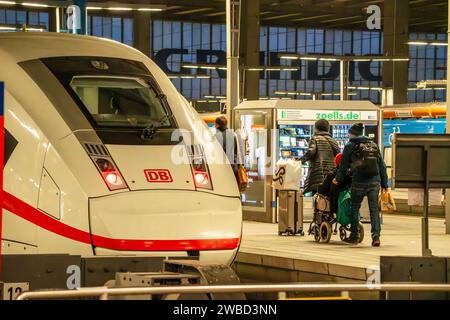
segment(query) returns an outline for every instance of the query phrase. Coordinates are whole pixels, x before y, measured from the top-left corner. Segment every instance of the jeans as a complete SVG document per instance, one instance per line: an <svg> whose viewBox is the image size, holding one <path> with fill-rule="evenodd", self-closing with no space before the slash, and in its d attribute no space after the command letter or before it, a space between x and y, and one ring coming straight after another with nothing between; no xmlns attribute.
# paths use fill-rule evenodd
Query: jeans
<svg viewBox="0 0 450 320"><path fill-rule="evenodd" d="M370 213L371 223L371 230L372 238L376 237L380 237L381 227L379 209L379 202L380 182L375 180L369 180L366 182L353 182L351 189L351 227L350 229L351 233L350 237L353 239L359 239L359 231L360 211L361 204L365 196L368 196L368 201Z"/></svg>

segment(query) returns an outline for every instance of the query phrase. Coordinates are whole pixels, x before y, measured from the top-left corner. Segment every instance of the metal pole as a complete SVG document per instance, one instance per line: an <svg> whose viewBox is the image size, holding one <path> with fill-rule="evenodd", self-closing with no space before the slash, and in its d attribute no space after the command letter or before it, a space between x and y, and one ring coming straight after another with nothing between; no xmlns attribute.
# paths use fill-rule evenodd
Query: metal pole
<svg viewBox="0 0 450 320"><path fill-rule="evenodd" d="M429 152L428 147L425 151L425 157L426 161L425 166L425 177L424 200L424 215L422 219L422 254L424 257L428 257L432 256L432 252L429 248L429 173L430 165Z"/></svg>
<svg viewBox="0 0 450 320"><path fill-rule="evenodd" d="M226 116L229 123L229 128L233 127L232 111L239 103L240 92L239 69L239 49L238 45L239 33L239 10L240 0L226 0L226 17L227 51L227 91Z"/></svg>
<svg viewBox="0 0 450 320"><path fill-rule="evenodd" d="M348 87L349 77L348 73L349 67L349 61L345 60L340 60L340 97L342 101L344 101L348 100Z"/></svg>
<svg viewBox="0 0 450 320"><path fill-rule="evenodd" d="M187 294L210 293L231 293L240 292L244 293L273 292L341 292L345 291L350 292L364 292L371 291L378 292L382 291L405 292L415 291L430 292L450 292L450 284L413 284L409 283L385 284L379 284L375 286L364 284L327 284L323 283L297 284L289 283L285 284L245 285L193 286L177 286L155 287L119 288L110 288L106 287L94 288L82 288L75 290L58 290L46 291L24 292L16 300L61 298L114 296L137 295L159 295L179 293Z"/></svg>
<svg viewBox="0 0 450 320"><path fill-rule="evenodd" d="M449 105L450 99L450 68L447 68L447 94L446 92L447 97L446 102L447 100L447 117L446 115L447 123L446 130L447 134L450 134L450 109ZM446 228L446 234L450 234L450 190L449 188L446 192L445 201L446 199L445 208L445 214L446 220L445 218ZM450 60L450 0L448 2L448 44L449 44L447 52L447 62L449 62Z"/></svg>

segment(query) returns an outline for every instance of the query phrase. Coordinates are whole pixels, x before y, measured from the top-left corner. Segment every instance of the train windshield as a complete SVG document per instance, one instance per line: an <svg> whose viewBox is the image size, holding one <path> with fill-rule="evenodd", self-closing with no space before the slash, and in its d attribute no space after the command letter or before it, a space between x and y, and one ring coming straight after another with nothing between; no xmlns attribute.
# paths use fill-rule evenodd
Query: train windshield
<svg viewBox="0 0 450 320"><path fill-rule="evenodd" d="M162 98L145 79L137 77L76 75L71 79L70 86L92 117L98 127L117 127L144 128L153 124L163 128L170 128L172 125L169 119L167 111L162 102Z"/></svg>

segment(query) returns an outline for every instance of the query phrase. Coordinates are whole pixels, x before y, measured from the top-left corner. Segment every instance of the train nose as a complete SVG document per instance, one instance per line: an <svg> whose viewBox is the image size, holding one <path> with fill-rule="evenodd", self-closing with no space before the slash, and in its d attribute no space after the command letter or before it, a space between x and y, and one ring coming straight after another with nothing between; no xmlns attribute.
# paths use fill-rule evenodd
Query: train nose
<svg viewBox="0 0 450 320"><path fill-rule="evenodd" d="M185 147L181 145L169 146L143 146L121 145L107 145L108 150L117 165L127 184L130 190L153 190L157 189L176 190L195 190L195 187L190 163L184 151Z"/></svg>
<svg viewBox="0 0 450 320"><path fill-rule="evenodd" d="M237 248L240 242L242 213L240 199L184 190L141 190L143 191L126 192L99 198L90 199L89 203L92 238L92 242L97 254L100 252L99 248L117 251L140 252L159 251L180 251L233 250Z"/></svg>

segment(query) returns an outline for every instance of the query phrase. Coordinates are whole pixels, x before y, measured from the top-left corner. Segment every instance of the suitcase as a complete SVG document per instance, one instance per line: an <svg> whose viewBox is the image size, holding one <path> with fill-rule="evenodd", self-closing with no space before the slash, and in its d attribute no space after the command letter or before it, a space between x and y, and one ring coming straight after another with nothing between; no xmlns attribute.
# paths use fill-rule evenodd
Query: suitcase
<svg viewBox="0 0 450 320"><path fill-rule="evenodd" d="M287 234L288 235L304 235L303 226L303 198L300 192L294 191L279 191L279 208L278 231L279 235Z"/></svg>

